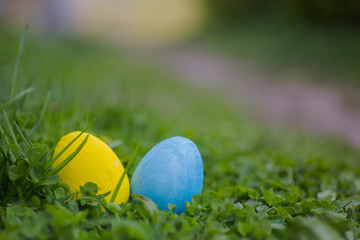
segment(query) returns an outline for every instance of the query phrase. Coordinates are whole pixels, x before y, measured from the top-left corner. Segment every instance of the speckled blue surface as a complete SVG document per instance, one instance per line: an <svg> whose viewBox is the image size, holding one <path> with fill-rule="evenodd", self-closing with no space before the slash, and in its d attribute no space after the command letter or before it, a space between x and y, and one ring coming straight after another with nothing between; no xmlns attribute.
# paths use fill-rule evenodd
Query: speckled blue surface
<svg viewBox="0 0 360 240"><path fill-rule="evenodd" d="M185 211L185 201L191 202L192 196L202 191L203 181L204 175L202 158L199 151L194 143L190 140L186 138L177 136L165 140L159 143L155 146L145 155L136 168L131 180L131 184L130 188L131 192L144 195L150 198L158 205L159 209L168 209L168 203L175 204L176 207L174 212L178 214Z"/></svg>

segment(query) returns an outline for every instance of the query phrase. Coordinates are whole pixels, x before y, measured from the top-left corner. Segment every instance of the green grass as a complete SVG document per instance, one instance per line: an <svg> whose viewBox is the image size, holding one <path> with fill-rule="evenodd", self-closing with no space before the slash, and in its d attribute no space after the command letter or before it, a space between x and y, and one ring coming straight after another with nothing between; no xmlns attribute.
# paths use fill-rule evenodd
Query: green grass
<svg viewBox="0 0 360 240"><path fill-rule="evenodd" d="M321 139L289 132L277 132L264 129L216 92L207 92L189 87L173 76L131 60L119 51L74 40L56 38L28 39L20 68L14 101L10 103L14 64L19 37L2 30L0 37L0 101L5 110L0 115L0 239L117 239L121 238L136 239L354 239L360 238L359 227L360 187L359 152L334 139ZM97 195L97 185L89 183L81 188L82 196L80 200L73 200L66 185L58 182L59 178L47 167L59 138L69 132L84 129L95 119L89 131L110 144L125 166L134 159L134 166L129 169L130 178L137 164L148 150L161 140L178 134L192 139L198 146L203 158L205 175L203 194L193 196L193 202L186 204L187 212L180 215L167 211L159 211L150 200L138 195L133 196L137 203L131 201L123 205L107 204L102 200L103 195ZM23 91L30 88L21 97L15 98ZM139 148L135 157L136 150L140 141Z"/></svg>
<svg viewBox="0 0 360 240"><path fill-rule="evenodd" d="M360 68L357 66L360 61L360 48L358 43L360 39L360 31L355 27L337 25L303 24L293 24L270 21L266 22L265 21L249 20L250 21L225 26L209 28L200 40L207 43L210 48L215 48L243 61L250 63L256 66L260 66L266 70L276 72L296 71L306 73L313 81L325 81L334 83L338 82L344 84L359 84L360 74Z"/></svg>

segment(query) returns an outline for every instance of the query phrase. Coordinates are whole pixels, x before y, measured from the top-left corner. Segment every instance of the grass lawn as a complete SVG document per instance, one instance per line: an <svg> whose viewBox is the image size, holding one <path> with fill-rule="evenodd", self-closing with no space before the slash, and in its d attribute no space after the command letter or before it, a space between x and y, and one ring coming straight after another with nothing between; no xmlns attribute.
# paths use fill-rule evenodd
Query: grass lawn
<svg viewBox="0 0 360 240"><path fill-rule="evenodd" d="M289 132L278 132L266 130L229 103L218 92L207 92L189 87L158 69L153 69L131 60L119 51L76 40L53 38L28 38L14 87L14 65L19 37L2 30L0 36L0 101L3 109L0 114L0 239L154 239L359 239L360 207L360 153L334 139L320 139ZM136 165L150 148L163 139L178 135L192 139L198 146L203 158L205 175L203 193L193 197L193 202L186 204L187 212L180 215L167 211L153 211L151 202L146 201L135 203L131 200L123 205L106 204L96 196L96 187L84 186L82 199L72 199L65 184L60 184L56 175L49 176L50 169L46 166L59 139L68 132L83 129L95 119L89 131L110 144L125 167L139 142L140 149L129 172L130 179Z"/></svg>

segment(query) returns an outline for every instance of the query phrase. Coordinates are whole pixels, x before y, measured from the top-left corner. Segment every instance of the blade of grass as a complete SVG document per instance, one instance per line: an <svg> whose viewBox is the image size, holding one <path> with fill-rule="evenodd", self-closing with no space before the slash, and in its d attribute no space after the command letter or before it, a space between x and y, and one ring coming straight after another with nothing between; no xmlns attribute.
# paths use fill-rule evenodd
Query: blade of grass
<svg viewBox="0 0 360 240"><path fill-rule="evenodd" d="M28 88L22 91L18 94L12 99L4 105L4 108L8 107L10 105L23 97L27 94L33 91L34 89L34 87L29 87L31 88Z"/></svg>
<svg viewBox="0 0 360 240"><path fill-rule="evenodd" d="M45 114L45 110L46 111L49 99L49 92L48 92L43 105L39 119L37 121L29 133L27 138L28 140L31 136L37 129L39 127L42 120Z"/></svg>
<svg viewBox="0 0 360 240"><path fill-rule="evenodd" d="M6 126L7 127L9 132L10 132L11 138L12 136L13 142L14 144L18 145L18 143L16 139L15 135L10 123L4 108L3 109L2 105L0 105L0 109L2 109L3 115L5 120Z"/></svg>
<svg viewBox="0 0 360 240"><path fill-rule="evenodd" d="M123 181L125 177L135 158L137 154L140 144L137 144L137 145L129 160L125 169L122 175L121 176L119 181L112 195L110 202L114 202L115 199L117 195Z"/></svg>
<svg viewBox="0 0 360 240"><path fill-rule="evenodd" d="M23 134L21 130L18 125L17 125L15 121L13 121L14 124L16 129L17 129L21 137L27 146L28 148L30 145L29 143Z"/></svg>
<svg viewBox="0 0 360 240"><path fill-rule="evenodd" d="M68 148L85 132L91 127L95 120L92 121L87 125L85 129L80 132L82 133L80 133L67 145L65 147L62 151L53 158L46 164L46 168L50 167Z"/></svg>
<svg viewBox="0 0 360 240"><path fill-rule="evenodd" d="M10 96L10 101L13 100L16 94L18 86L18 75L20 67L21 61L23 55L25 43L26 38L29 26L27 24L22 35L21 41L20 41L18 53L16 59L13 75L13 77L12 86Z"/></svg>
<svg viewBox="0 0 360 240"><path fill-rule="evenodd" d="M56 167L47 173L45 178L46 178L52 175L56 174L60 171L76 156L81 150L87 141L89 136L88 134L86 137L75 151L71 154L63 161Z"/></svg>

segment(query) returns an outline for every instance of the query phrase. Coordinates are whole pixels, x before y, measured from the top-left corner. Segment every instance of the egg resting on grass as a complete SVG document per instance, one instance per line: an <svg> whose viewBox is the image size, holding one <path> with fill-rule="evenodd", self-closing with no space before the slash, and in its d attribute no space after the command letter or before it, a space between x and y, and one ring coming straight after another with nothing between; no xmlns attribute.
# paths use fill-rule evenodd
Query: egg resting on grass
<svg viewBox="0 0 360 240"><path fill-rule="evenodd" d="M145 155L136 168L131 180L131 193L135 193L147 196L157 204L159 209L168 209L168 203L177 205L174 212L179 214L185 211L185 201L191 202L193 195L202 193L203 179L204 175L202 158L195 144L190 140L186 138L177 136L165 140L159 143L155 146Z"/></svg>
<svg viewBox="0 0 360 240"><path fill-rule="evenodd" d="M58 172L60 178L60 182L65 183L69 186L70 193L80 192L80 186L83 186L85 183L90 182L96 183L98 187L98 194L102 194L111 191L109 195L105 197L106 201L109 202L119 180L124 171L124 167L116 155L108 145L98 138L88 133L83 133L52 165L53 170L57 166L76 150L88 135L89 136L86 143L78 153L63 169ZM119 190L114 202L118 204L128 201L130 189L128 176L126 175ZM61 138L55 149L54 157L58 155L66 146L81 133L77 131L68 134Z"/></svg>

